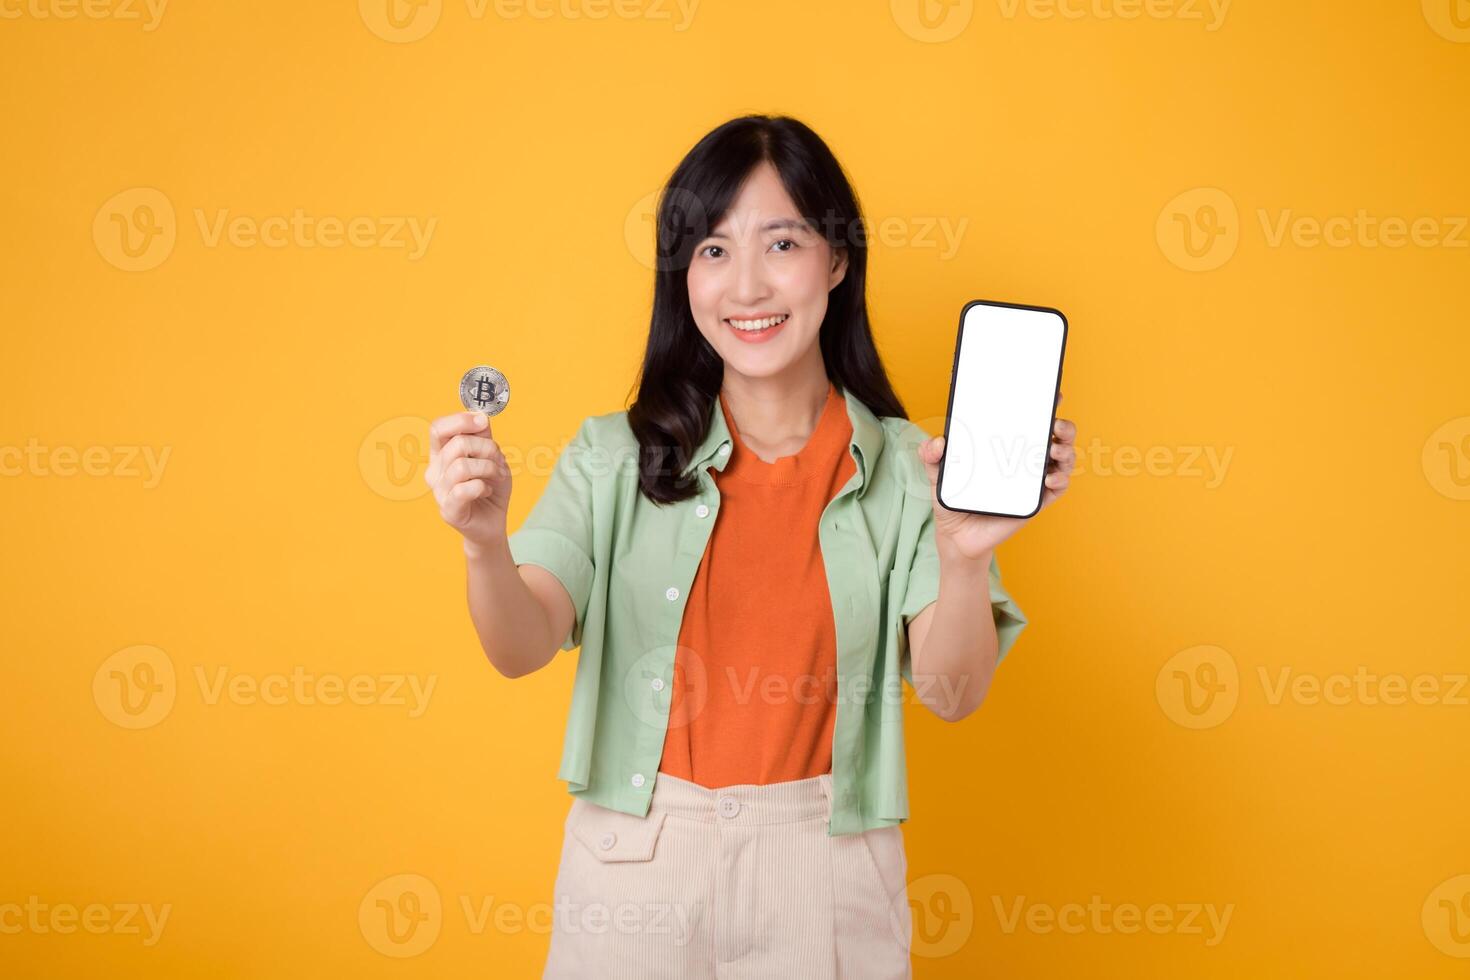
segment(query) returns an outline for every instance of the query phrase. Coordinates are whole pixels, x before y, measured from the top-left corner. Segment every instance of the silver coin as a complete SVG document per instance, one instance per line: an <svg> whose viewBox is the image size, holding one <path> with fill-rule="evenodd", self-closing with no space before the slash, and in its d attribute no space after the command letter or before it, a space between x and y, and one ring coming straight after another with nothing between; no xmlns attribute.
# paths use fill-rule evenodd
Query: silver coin
<svg viewBox="0 0 1470 980"><path fill-rule="evenodd" d="M497 415L507 406L510 396L508 381L501 372L492 367L482 365L472 369L463 376L459 388L461 402L466 410L482 412L489 416Z"/></svg>

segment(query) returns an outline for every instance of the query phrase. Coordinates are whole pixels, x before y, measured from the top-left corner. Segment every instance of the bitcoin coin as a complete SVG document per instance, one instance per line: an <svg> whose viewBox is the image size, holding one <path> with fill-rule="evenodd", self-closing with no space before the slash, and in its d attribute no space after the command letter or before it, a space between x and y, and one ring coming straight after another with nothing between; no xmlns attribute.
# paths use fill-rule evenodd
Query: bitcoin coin
<svg viewBox="0 0 1470 980"><path fill-rule="evenodd" d="M482 365L469 370L461 379L459 391L462 404L466 410L482 412L489 416L498 415L509 402L510 392L507 379L501 372L492 367Z"/></svg>

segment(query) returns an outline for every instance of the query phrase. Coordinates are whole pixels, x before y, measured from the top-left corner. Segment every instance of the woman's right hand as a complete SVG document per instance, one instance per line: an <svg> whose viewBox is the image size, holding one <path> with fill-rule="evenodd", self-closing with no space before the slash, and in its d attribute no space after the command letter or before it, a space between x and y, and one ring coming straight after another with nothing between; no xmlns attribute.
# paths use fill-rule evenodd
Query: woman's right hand
<svg viewBox="0 0 1470 980"><path fill-rule="evenodd" d="M468 547L489 545L506 539L508 507L511 490L511 476L503 454L491 435L489 418L482 413L461 412L435 419L430 426L430 456L425 478L438 502L442 519L462 535Z"/></svg>

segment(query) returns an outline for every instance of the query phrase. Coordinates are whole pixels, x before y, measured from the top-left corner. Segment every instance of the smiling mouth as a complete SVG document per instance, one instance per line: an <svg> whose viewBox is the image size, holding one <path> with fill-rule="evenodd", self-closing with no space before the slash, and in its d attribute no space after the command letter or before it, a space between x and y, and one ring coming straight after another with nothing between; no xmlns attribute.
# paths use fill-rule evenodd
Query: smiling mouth
<svg viewBox="0 0 1470 980"><path fill-rule="evenodd" d="M790 318L788 313L782 315L757 319L742 319L726 318L726 322L737 330L749 333L758 333L780 325Z"/></svg>

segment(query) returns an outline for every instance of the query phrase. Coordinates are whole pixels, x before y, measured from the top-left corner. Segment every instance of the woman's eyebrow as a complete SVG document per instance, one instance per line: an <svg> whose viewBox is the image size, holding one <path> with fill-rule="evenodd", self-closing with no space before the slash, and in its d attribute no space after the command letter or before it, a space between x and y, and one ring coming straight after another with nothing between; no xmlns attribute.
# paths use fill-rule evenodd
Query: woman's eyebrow
<svg viewBox="0 0 1470 980"><path fill-rule="evenodd" d="M786 218L777 218L766 222L760 229L761 231L784 230L795 230L807 232L816 231L811 223L800 219ZM712 238L729 239L729 235L722 231L712 231L707 237Z"/></svg>
<svg viewBox="0 0 1470 980"><path fill-rule="evenodd" d="M812 230L809 222L798 219L774 219L768 222L763 226L762 230L768 231L773 230L783 230L792 229L806 231Z"/></svg>

